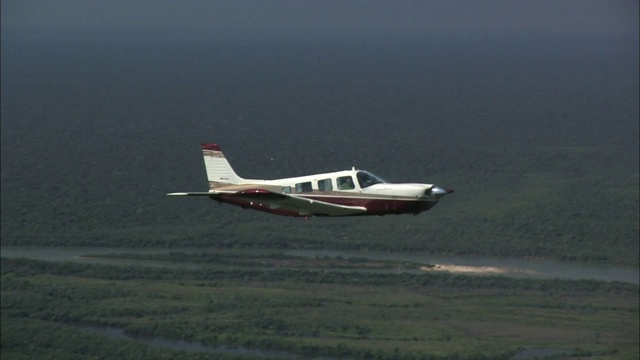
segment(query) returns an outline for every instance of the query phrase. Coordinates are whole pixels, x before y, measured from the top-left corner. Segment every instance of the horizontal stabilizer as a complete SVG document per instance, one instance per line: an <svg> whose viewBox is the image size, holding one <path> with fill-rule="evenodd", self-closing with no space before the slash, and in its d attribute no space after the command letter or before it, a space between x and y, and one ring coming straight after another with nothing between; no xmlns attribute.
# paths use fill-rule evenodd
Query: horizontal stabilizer
<svg viewBox="0 0 640 360"><path fill-rule="evenodd" d="M172 196L210 196L215 195L215 193L209 192L177 192L173 193L169 193L165 195Z"/></svg>

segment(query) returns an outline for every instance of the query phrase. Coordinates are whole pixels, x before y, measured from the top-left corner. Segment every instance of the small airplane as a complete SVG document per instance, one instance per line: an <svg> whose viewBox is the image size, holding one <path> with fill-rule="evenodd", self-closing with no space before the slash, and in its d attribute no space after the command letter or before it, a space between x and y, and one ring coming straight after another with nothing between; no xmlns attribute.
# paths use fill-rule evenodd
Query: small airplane
<svg viewBox="0 0 640 360"><path fill-rule="evenodd" d="M179 192L166 194L172 196L206 196L216 201L285 216L303 217L318 216L349 216L403 214L409 213L416 215L435 206L441 198L455 191L430 184L404 183L390 183L369 172L355 169L304 176L271 180L244 179L237 175L224 155L219 145L210 143L201 144L210 191L206 192Z"/></svg>

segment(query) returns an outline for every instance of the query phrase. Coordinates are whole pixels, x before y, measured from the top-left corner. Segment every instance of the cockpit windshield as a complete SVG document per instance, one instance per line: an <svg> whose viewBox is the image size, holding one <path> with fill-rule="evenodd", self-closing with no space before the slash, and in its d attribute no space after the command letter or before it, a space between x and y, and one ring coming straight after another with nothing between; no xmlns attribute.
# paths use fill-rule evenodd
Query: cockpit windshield
<svg viewBox="0 0 640 360"><path fill-rule="evenodd" d="M360 187L364 189L372 185L382 183L386 183L386 181L382 179L377 176L365 171L358 171L357 173L357 177Z"/></svg>

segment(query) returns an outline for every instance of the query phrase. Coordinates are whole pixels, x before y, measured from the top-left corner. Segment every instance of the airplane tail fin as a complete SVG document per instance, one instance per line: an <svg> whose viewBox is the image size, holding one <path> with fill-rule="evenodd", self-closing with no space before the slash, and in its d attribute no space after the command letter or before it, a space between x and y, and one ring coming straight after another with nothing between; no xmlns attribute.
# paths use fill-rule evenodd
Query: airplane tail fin
<svg viewBox="0 0 640 360"><path fill-rule="evenodd" d="M244 179L238 176L233 169L228 161L224 156L220 147L216 144L207 143L201 145L207 175L210 189L224 185L234 184L238 184L242 183Z"/></svg>

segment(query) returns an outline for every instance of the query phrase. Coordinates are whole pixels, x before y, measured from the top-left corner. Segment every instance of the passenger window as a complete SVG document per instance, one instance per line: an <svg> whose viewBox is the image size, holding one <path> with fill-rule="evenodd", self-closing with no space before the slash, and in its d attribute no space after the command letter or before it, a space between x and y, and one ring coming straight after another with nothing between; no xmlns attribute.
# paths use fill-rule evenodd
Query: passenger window
<svg viewBox="0 0 640 360"><path fill-rule="evenodd" d="M355 188L355 186L353 180L351 176L345 176L337 178L337 185L339 190L351 190Z"/></svg>
<svg viewBox="0 0 640 360"><path fill-rule="evenodd" d="M296 187L296 192L300 193L305 192L311 192L312 190L312 183L310 182L305 182L303 183L299 183L295 185Z"/></svg>
<svg viewBox="0 0 640 360"><path fill-rule="evenodd" d="M331 191L332 189L332 183L331 179L324 179L318 181L318 189L321 191Z"/></svg>
<svg viewBox="0 0 640 360"><path fill-rule="evenodd" d="M284 186L281 190L281 193L286 194L292 193L291 192L291 187L289 186L285 187Z"/></svg>

